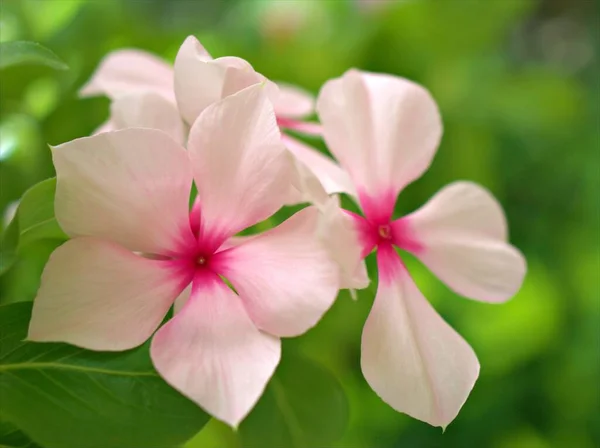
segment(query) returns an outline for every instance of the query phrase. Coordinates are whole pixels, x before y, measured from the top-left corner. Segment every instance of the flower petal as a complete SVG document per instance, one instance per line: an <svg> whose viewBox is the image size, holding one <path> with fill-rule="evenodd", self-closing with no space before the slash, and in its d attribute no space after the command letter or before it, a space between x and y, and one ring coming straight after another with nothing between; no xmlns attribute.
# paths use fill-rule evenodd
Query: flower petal
<svg viewBox="0 0 600 448"><path fill-rule="evenodd" d="M86 85L79 92L83 97L100 95L104 94L114 100L124 94L145 91L156 92L172 102L175 101L173 90L173 68L163 60L147 52L131 49L123 49L108 54L101 62L98 68Z"/></svg>
<svg viewBox="0 0 600 448"><path fill-rule="evenodd" d="M247 87L264 81L264 77L256 72L249 63L242 59L235 57L224 57L213 60L200 43L195 37L189 36L182 45L176 57L174 68L175 74L174 88L178 106L181 114L188 123L193 124L196 119L205 108L223 98Z"/></svg>
<svg viewBox="0 0 600 448"><path fill-rule="evenodd" d="M200 232L205 237L216 238L220 244L228 237L270 216L281 207L289 196L292 167L279 133L272 108L262 85L255 85L228 97L208 107L198 118L191 129L188 144L188 150L193 164L194 174L200 200L202 220Z"/></svg>
<svg viewBox="0 0 600 448"><path fill-rule="evenodd" d="M279 89L279 94L274 103L274 108L275 112L278 117L297 118L302 118L312 114L314 110L314 98L312 94L305 90L296 86L280 82L276 82Z"/></svg>
<svg viewBox="0 0 600 448"><path fill-rule="evenodd" d="M334 196L323 206L318 228L319 236L328 250L330 257L338 264L340 271L340 289L362 289L367 287L370 283L363 258L361 244L351 216L341 209L338 197Z"/></svg>
<svg viewBox="0 0 600 448"><path fill-rule="evenodd" d="M293 119L282 118L278 117L278 123L281 129L287 129L292 130L299 133L311 136L322 136L323 130L321 124L313 122L306 122Z"/></svg>
<svg viewBox="0 0 600 448"><path fill-rule="evenodd" d="M478 376L479 364L475 354L471 348L435 311L419 291L397 255L391 247L385 247L378 250L378 266L380 270L380 283L375 301L363 331L361 365L366 380L377 394L394 409L435 426L445 427L455 418L468 396Z"/></svg>
<svg viewBox="0 0 600 448"><path fill-rule="evenodd" d="M111 121L113 125L113 129L142 128L158 129L164 131L176 142L183 145L185 142L185 135L184 126L176 106L159 94L152 92L140 92L121 96L112 102L111 107Z"/></svg>
<svg viewBox="0 0 600 448"><path fill-rule="evenodd" d="M294 174L291 179L293 187L288 198L288 204L294 204L307 202L315 205L321 213L319 217L316 231L319 239L329 252L330 258L339 266L340 282L340 289L362 289L367 287L370 282L364 261L362 261L361 245L358 234L350 216L341 209L338 196L329 196L313 172L295 157L290 154L295 168Z"/></svg>
<svg viewBox="0 0 600 448"><path fill-rule="evenodd" d="M501 207L489 192L477 185L467 182L457 182L446 187L439 192L424 206L412 214L395 222L393 226L403 225L409 231L410 237L416 243L406 249L415 254L428 268L457 293L469 298L491 302L501 302L509 299L518 291L523 281L526 270L526 262L518 250L506 242L507 234L507 226Z"/></svg>
<svg viewBox="0 0 600 448"><path fill-rule="evenodd" d="M444 232L452 232L475 236L487 237L499 240L506 241L508 232L506 219L502 207L489 191L477 184L467 181L457 181L446 186L439 191L422 207L409 218L418 229L420 233L433 237L435 233Z"/></svg>
<svg viewBox="0 0 600 448"><path fill-rule="evenodd" d="M314 326L335 300L339 287L338 268L330 259L327 251L319 241L317 235L317 221L319 214L316 208L310 207L297 213L277 227L218 254L214 258L214 265L217 272L227 278L237 290L250 316L258 328L276 336L286 337L299 335Z"/></svg>
<svg viewBox="0 0 600 448"><path fill-rule="evenodd" d="M151 357L158 372L170 385L195 402L214 417L236 427L257 402L280 360L280 340L259 331L249 318L239 297L216 276L205 273L194 280L192 296L176 316L157 332L151 344Z"/></svg>
<svg viewBox="0 0 600 448"><path fill-rule="evenodd" d="M292 137L286 135L282 135L282 140L289 151L300 161L307 166L321 183L323 187L328 194L343 193L356 197L356 192L352 183L347 173L334 161L317 150Z"/></svg>
<svg viewBox="0 0 600 448"><path fill-rule="evenodd" d="M108 132L116 130L116 126L115 125L111 119L110 119L104 123L92 132L92 136L100 133Z"/></svg>
<svg viewBox="0 0 600 448"><path fill-rule="evenodd" d="M190 298L192 286L191 282L179 295L175 300L173 304L173 311L174 315L178 314Z"/></svg>
<svg viewBox="0 0 600 448"><path fill-rule="evenodd" d="M370 279L368 275L368 272L365 261L361 261L358 267L349 279L342 278L341 282L340 289L349 289L351 294L352 298L356 300L357 298L355 290L358 289L363 289L368 287L370 283Z"/></svg>
<svg viewBox="0 0 600 448"><path fill-rule="evenodd" d="M292 166L293 166L292 175L290 179L291 187L289 196L286 201L286 205L293 205L303 203L309 203L320 207L329 201L330 197L324 188L321 182L309 168L295 156L291 152L287 152Z"/></svg>
<svg viewBox="0 0 600 448"><path fill-rule="evenodd" d="M441 136L442 128L440 116L435 102L424 88L408 80L388 75L362 72L350 70L340 78L328 81L321 90L317 103L317 110L323 126L324 137L330 150L349 174L360 192L372 197L391 192L393 197L405 186L420 176L428 167L434 155Z"/></svg>
<svg viewBox="0 0 600 448"><path fill-rule="evenodd" d="M160 130L140 129L126 129L74 140L52 148L53 159L57 174L57 187L55 201L56 217L63 230L70 236L95 236L113 241L131 250L155 254L170 255L195 245L195 239L191 231L189 221L189 199L192 181L192 175L186 150Z"/></svg>
<svg viewBox="0 0 600 448"><path fill-rule="evenodd" d="M34 303L28 339L42 342L65 342L93 350L125 350L138 346L148 339L160 323L177 296L191 279L186 273L163 261L152 260L140 257L111 242L94 238L77 238L67 242L53 252L43 272L41 285Z"/></svg>

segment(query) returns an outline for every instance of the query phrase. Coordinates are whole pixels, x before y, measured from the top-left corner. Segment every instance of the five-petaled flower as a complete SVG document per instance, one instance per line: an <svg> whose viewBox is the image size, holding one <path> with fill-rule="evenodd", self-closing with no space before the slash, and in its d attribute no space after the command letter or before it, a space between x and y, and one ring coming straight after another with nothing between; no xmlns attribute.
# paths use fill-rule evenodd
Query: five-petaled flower
<svg viewBox="0 0 600 448"><path fill-rule="evenodd" d="M507 227L501 207L486 190L470 182L456 182L442 189L424 207L401 219L393 219L396 200L402 189L423 174L430 164L441 138L442 127L437 105L426 90L410 81L392 76L350 70L340 78L328 81L320 92L317 107L327 145L354 182L355 188L346 191L359 202L365 217L339 210L355 230L354 236L338 246L337 259L344 260L351 269L358 266L359 259L351 260L359 247L362 259L376 248L379 283L375 301L363 330L361 364L365 378L382 399L397 410L434 425L445 427L455 418L478 377L479 363L472 349L434 310L420 292L408 273L394 246L413 254L454 291L466 297L491 302L502 302L513 296L520 288L526 269L522 255L507 242Z"/></svg>
<svg viewBox="0 0 600 448"><path fill-rule="evenodd" d="M36 341L63 341L93 350L125 350L139 345L151 337L175 302L175 315L153 335L150 352L155 367L164 379L215 417L236 427L257 401L280 359L280 338L299 335L314 325L335 300L339 284L338 269L315 236L318 214L314 206L302 210L277 227L262 234L240 238L233 235L271 216L283 205L290 186L290 157L282 144L273 110L263 84L254 85L204 107L190 129L187 150L161 130L133 128L108 132L66 143L52 149L57 176L56 219L71 239L54 251L43 273L29 329L29 339ZM190 212L192 182L197 186L199 205Z"/></svg>

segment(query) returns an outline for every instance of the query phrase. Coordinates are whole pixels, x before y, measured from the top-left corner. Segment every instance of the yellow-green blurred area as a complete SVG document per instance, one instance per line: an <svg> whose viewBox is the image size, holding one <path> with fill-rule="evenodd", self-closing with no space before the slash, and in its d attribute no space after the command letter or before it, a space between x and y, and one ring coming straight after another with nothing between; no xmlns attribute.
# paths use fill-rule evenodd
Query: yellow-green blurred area
<svg viewBox="0 0 600 448"><path fill-rule="evenodd" d="M446 132L431 169L400 196L398 215L417 208L447 182L467 178L488 187L504 206L509 222L512 243L523 250L530 270L520 293L505 305L482 304L456 296L414 260L404 257L421 290L442 316L458 330L476 350L482 366L480 378L457 419L443 432L392 410L370 390L360 371L360 334L374 296L376 273L371 265L372 287L359 293L356 302L344 291L320 324L301 338L285 342L325 365L340 379L350 400L351 423L343 439L332 446L350 448L435 447L546 448L592 448L600 446L600 259L599 255L600 159L599 3L593 0L414 0L410 1L326 0L300 1L242 0L161 1L1 0L0 35L2 41L33 40L53 50L71 69L62 73L43 66L13 66L0 72L0 210L6 210L31 185L54 174L47 146L88 135L108 117L107 98L78 99L77 92L106 53L126 46L148 50L172 61L185 36L196 35L213 56L237 55L250 61L256 70L274 80L284 80L316 92L325 81L352 67L404 76L425 85L439 102ZM33 300L42 268L53 246L37 245L24 253L16 265L0 279L2 302ZM201 448L237 447L237 441L225 427L212 423L187 446Z"/></svg>

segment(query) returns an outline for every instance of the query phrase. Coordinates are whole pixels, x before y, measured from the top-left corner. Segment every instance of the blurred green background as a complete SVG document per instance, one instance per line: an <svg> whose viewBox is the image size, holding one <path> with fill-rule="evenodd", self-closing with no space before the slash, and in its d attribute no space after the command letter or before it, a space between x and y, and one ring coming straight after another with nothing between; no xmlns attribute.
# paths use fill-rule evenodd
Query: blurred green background
<svg viewBox="0 0 600 448"><path fill-rule="evenodd" d="M6 210L31 185L54 174L47 146L88 135L107 118L109 101L105 98L77 99L77 91L109 51L123 47L139 47L172 60L185 37L194 33L214 56L235 55L245 58L267 77L300 85L316 93L323 82L353 67L405 76L427 86L439 103L445 123L445 138L430 170L403 193L398 204L398 215L416 209L444 184L457 179L471 179L489 188L504 205L510 225L512 242L524 252L530 269L522 290L510 303L498 306L476 303L456 296L411 258L406 260L420 287L439 312L474 346L482 365L481 376L463 409L445 433L392 410L371 391L362 376L359 363L360 334L374 296L375 282L353 302L345 291L321 323L303 337L285 342L327 366L341 381L350 400L351 423L344 437L333 446L351 448L432 447L489 447L493 448L600 447L600 258L599 254L600 160L600 67L599 63L600 17L598 1L584 0L293 1L247 0L159 1L1 0L0 41L33 40L47 46L71 67L65 73L39 66L13 67L0 71L0 210ZM2 303L34 299L41 271L54 244L31 247L0 282ZM207 448L237 447L235 440L224 426L212 423L188 446Z"/></svg>

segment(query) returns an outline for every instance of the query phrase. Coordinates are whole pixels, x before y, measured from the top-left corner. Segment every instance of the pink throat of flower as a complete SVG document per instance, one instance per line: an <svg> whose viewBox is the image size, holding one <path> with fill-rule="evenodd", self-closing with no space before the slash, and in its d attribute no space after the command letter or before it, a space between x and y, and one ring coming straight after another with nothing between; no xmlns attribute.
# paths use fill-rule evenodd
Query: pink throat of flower
<svg viewBox="0 0 600 448"><path fill-rule="evenodd" d="M354 221L355 227L359 234L359 238L362 245L362 252L364 258L374 249L384 247L389 248L395 246L412 253L417 253L421 251L423 247L413 229L409 217L392 220L392 216L395 200L390 193L377 198L372 198L365 195L361 195L360 199L365 215L364 217L350 212L348 212Z"/></svg>
<svg viewBox="0 0 600 448"><path fill-rule="evenodd" d="M388 224L378 225L378 234L380 239L385 240L391 240L392 236L392 230L390 225Z"/></svg>
<svg viewBox="0 0 600 448"><path fill-rule="evenodd" d="M199 200L196 200L191 208L189 218L189 229L182 229L181 236L178 240L173 251L159 258L168 262L170 266L174 268L175 275L178 275L190 282L191 279L210 278L215 275L223 275L227 260L230 256L228 246L224 244L227 238L214 230L209 233L201 230L201 213Z"/></svg>

